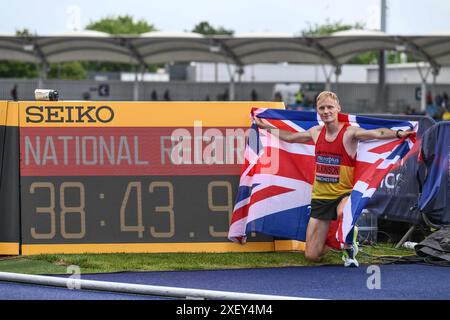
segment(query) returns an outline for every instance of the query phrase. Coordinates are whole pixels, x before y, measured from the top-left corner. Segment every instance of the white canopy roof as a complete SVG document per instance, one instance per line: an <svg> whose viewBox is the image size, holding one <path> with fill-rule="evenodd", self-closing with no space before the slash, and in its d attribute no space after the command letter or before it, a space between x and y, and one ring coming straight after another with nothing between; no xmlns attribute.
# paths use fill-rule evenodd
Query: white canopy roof
<svg viewBox="0 0 450 320"><path fill-rule="evenodd" d="M450 65L450 33L412 36L390 35L381 32L358 30L350 30L332 34L328 36L298 36L291 34L274 33L240 34L233 36L205 36L194 33L172 32L152 32L133 36L127 35L119 36L93 31L88 31L49 35L26 37L0 34L0 60L14 60L39 63L53 63L77 60L84 61L106 61L139 64L148 64L174 62L228 62L242 66L249 64L283 62L309 64L330 64L337 67L347 62L357 54L373 50L393 50L409 52L436 68L445 65Z"/></svg>

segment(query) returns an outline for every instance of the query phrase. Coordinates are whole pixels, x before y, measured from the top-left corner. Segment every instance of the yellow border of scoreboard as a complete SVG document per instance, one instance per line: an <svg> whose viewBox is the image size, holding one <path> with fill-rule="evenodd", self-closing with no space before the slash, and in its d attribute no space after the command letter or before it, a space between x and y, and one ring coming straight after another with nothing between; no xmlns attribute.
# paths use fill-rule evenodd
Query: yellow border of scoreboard
<svg viewBox="0 0 450 320"><path fill-rule="evenodd" d="M0 242L0 255L18 255L19 253L20 245L19 243L9 242Z"/></svg>
<svg viewBox="0 0 450 320"><path fill-rule="evenodd" d="M19 122L19 111L17 102L7 101L0 101L0 126L13 126L17 127ZM0 255L18 255L20 251L20 243L12 242L0 242Z"/></svg>
<svg viewBox="0 0 450 320"><path fill-rule="evenodd" d="M243 245L230 242L209 242L205 243L113 243L79 244L26 244L22 245L22 255L49 254L63 253L67 254L78 253L179 253L183 252L198 253L202 252L205 253L209 252L213 253L234 252L270 252L275 250L274 242L254 242Z"/></svg>
<svg viewBox="0 0 450 320"><path fill-rule="evenodd" d="M193 253L214 253L237 252L262 252L285 251L304 251L305 247L305 242L289 240L276 240L272 242L254 242L243 245L230 242L189 243L109 243L87 244L30 244L22 245L22 255L49 254L53 254L62 253L66 254L87 253L180 253L184 252ZM17 249L18 251L18 244L16 244Z"/></svg>
<svg viewBox="0 0 450 320"><path fill-rule="evenodd" d="M19 106L18 108L19 103L17 102L5 101L0 101L0 125L3 126L16 126L16 128L19 124Z"/></svg>
<svg viewBox="0 0 450 320"><path fill-rule="evenodd" d="M94 102L78 101L60 101L56 102L38 101L30 101L26 102L19 102L20 122L20 127L193 127L195 121L201 121L203 127L248 127L250 123L249 113L252 107L279 109L285 109L283 102L124 102L98 101ZM78 115L90 107L98 108L100 118L104 120L111 118L107 108L112 110L114 115L111 121L105 122L98 121L90 122L88 117L84 116L79 120ZM97 109L91 109L89 115L94 116ZM27 121L27 117L35 121L43 120L35 123ZM109 107L99 110L104 106ZM69 118L71 122L66 122Z"/></svg>
<svg viewBox="0 0 450 320"><path fill-rule="evenodd" d="M242 117L248 114L253 107L278 109L285 109L283 102L157 102L67 101L48 102L38 101L26 101L20 102L0 101L0 125L26 127L148 127L191 127L200 120L203 127L248 127L250 123L249 117ZM271 242L250 242L244 246L229 242L187 243L130 243L76 244L38 244L0 243L0 254L19 254L20 248L23 255L62 253L116 253L123 252L127 253L198 252L260 252L283 251L304 251L304 242L285 240L275 240ZM53 122L46 122L32 123L26 121L26 108L31 106L40 107L57 107L51 110L52 116L58 119L67 119L68 114L65 107L96 107L107 106L113 110L114 118L109 122L91 122L85 121L77 123ZM46 114L42 113L44 121Z"/></svg>

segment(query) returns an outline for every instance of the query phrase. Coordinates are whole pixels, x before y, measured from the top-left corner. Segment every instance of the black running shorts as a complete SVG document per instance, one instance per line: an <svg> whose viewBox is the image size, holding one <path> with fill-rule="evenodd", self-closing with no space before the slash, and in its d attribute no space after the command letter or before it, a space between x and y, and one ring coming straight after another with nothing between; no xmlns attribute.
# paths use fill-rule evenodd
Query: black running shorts
<svg viewBox="0 0 450 320"><path fill-rule="evenodd" d="M339 205L343 198L344 198L350 195L346 194L334 199L312 199L311 204L311 212L310 217L312 217L321 220L337 220L337 209Z"/></svg>

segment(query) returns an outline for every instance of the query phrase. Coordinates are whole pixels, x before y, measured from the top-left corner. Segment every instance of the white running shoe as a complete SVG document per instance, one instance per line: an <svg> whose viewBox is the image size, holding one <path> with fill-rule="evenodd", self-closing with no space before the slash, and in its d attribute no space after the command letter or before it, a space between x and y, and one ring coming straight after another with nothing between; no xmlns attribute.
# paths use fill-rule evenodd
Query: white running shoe
<svg viewBox="0 0 450 320"><path fill-rule="evenodd" d="M358 230L357 226L354 226L353 242L351 247L343 250L343 254L342 259L344 262L344 266L347 267L359 267L359 263L356 259L356 255L357 255L359 250L358 246L358 242L356 241L357 237Z"/></svg>

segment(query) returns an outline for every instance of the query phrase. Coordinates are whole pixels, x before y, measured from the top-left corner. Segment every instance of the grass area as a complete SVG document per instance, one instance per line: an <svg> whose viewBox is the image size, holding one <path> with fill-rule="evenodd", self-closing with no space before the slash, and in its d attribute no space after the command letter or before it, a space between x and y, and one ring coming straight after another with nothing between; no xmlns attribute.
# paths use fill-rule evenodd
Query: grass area
<svg viewBox="0 0 450 320"><path fill-rule="evenodd" d="M278 252L256 253L177 253L155 254L131 254L127 253L115 254L79 254L57 255L41 255L0 259L0 271L33 274L65 274L68 266L75 265L80 267L82 273L95 273L129 271L157 271L180 270L202 270L248 268L301 266L313 266L329 264L342 264L341 253L331 251L317 264L306 260L302 252ZM415 255L414 251L403 249L394 249L391 244L380 244L376 246L360 247L360 255L358 255L358 261L363 264L376 264L382 261L376 256L398 256Z"/></svg>

